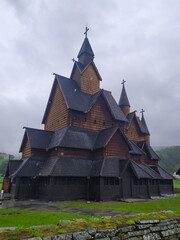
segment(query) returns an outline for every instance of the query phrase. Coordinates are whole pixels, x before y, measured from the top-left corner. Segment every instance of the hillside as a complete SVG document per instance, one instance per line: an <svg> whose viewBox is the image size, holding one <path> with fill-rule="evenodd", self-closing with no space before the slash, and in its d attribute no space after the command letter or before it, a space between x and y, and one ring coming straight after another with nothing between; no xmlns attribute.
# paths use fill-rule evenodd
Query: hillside
<svg viewBox="0 0 180 240"><path fill-rule="evenodd" d="M162 167L170 173L172 174L177 171L180 166L180 146L176 146L172 147L169 147L161 149L155 152L159 155L159 156L161 159L161 161L159 161L160 166Z"/></svg>
<svg viewBox="0 0 180 240"><path fill-rule="evenodd" d="M0 177L5 174L6 168L7 168L8 160L6 159L0 159Z"/></svg>

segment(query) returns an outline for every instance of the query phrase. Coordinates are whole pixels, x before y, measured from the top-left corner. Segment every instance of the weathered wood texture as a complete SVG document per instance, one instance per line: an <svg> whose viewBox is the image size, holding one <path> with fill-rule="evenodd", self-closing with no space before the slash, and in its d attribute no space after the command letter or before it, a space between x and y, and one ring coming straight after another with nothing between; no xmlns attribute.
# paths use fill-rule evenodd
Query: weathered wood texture
<svg viewBox="0 0 180 240"><path fill-rule="evenodd" d="M81 91L86 92L84 93L94 94L100 90L100 82L97 76L96 72L95 72L93 67L91 63L83 72L81 76Z"/></svg>
<svg viewBox="0 0 180 240"><path fill-rule="evenodd" d="M70 125L73 126L89 129L94 130L102 130L113 126L115 123L114 119L113 119L109 110L107 106L103 97L101 95L98 99L87 114L83 114L73 111L70 112Z"/></svg>
<svg viewBox="0 0 180 240"><path fill-rule="evenodd" d="M44 150L36 149L31 149L31 156L42 157L46 158L47 156L48 158L48 152Z"/></svg>
<svg viewBox="0 0 180 240"><path fill-rule="evenodd" d="M153 165L157 166L158 165L158 161L157 160L153 160L148 157L147 155L142 155L141 158L141 162L148 165L152 165L153 167Z"/></svg>
<svg viewBox="0 0 180 240"><path fill-rule="evenodd" d="M122 135L118 130L113 136L107 145L105 151L105 155L108 156L117 156L123 158L128 158L128 153L129 149L127 144Z"/></svg>
<svg viewBox="0 0 180 240"><path fill-rule="evenodd" d="M129 128L127 128L129 129L125 131L125 135L131 140L136 141L142 141L146 140L146 136L145 135L141 133L137 122L135 118L134 117Z"/></svg>
<svg viewBox="0 0 180 240"><path fill-rule="evenodd" d="M57 84L56 87L54 95L52 102L47 119L45 125L45 130L55 131L56 130L66 127L68 124L68 112L65 101L59 86Z"/></svg>
<svg viewBox="0 0 180 240"><path fill-rule="evenodd" d="M49 152L49 157L56 156L65 156L76 157L78 156L82 158L82 157L85 158L92 158L93 154L92 151L82 149L68 148L56 148L58 149L54 149L50 151Z"/></svg>
<svg viewBox="0 0 180 240"><path fill-rule="evenodd" d="M9 177L4 177L3 181L2 188L3 189L5 193L9 193L10 192L11 180Z"/></svg>
<svg viewBox="0 0 180 240"><path fill-rule="evenodd" d="M100 83L96 73L92 65L93 64L89 64L84 70L80 75L80 73L76 66L73 74L72 77L72 79L76 81L80 88L82 92L87 93L92 95L99 91L100 89Z"/></svg>
<svg viewBox="0 0 180 240"><path fill-rule="evenodd" d="M22 151L22 158L25 158L31 156L31 150L30 145L28 140L27 140L24 147Z"/></svg>
<svg viewBox="0 0 180 240"><path fill-rule="evenodd" d="M130 112L130 107L128 106L121 106L121 109L125 115L126 117Z"/></svg>
<svg viewBox="0 0 180 240"><path fill-rule="evenodd" d="M141 155L130 155L130 159L135 160L133 161L140 162L141 160Z"/></svg>

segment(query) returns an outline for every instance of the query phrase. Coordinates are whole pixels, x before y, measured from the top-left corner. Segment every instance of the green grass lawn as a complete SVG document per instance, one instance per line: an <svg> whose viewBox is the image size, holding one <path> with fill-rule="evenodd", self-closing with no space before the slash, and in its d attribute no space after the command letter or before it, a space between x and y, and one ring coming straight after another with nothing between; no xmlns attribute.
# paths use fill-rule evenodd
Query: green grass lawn
<svg viewBox="0 0 180 240"><path fill-rule="evenodd" d="M143 203L110 203L112 204L106 203L93 203L79 202L75 202L63 204L58 204L58 206L62 206L80 208L88 208L103 209L117 211L122 211L132 213L148 213L160 211L168 211L166 210L177 211L180 215L180 196L179 194L176 198L168 199L155 200L151 200L147 202Z"/></svg>
<svg viewBox="0 0 180 240"><path fill-rule="evenodd" d="M62 207L60 212L31 211L7 209L0 209L0 227L17 226L22 227L27 227L36 225L40 225L57 224L58 220L71 220L76 218L81 219L79 218L87 219L91 217L88 215L80 215L62 212ZM58 204L59 207L65 206L67 207L86 208L103 209L108 210L123 211L131 213L148 213L171 210L175 212L180 217L180 193L177 197L172 199L152 200L145 203L110 203L112 204L106 203L94 203L78 202L74 202L63 204Z"/></svg>
<svg viewBox="0 0 180 240"><path fill-rule="evenodd" d="M0 177L0 192L2 188L3 177Z"/></svg>
<svg viewBox="0 0 180 240"><path fill-rule="evenodd" d="M76 218L78 219L82 218L87 219L91 216L86 215L82 215L58 212L54 212L36 211L31 211L7 209L0 209L0 227L8 227L12 226L25 227L40 225L57 224L59 219L60 220L71 220Z"/></svg>
<svg viewBox="0 0 180 240"><path fill-rule="evenodd" d="M177 198L169 199L164 199L156 201L149 201L145 203L96 203L74 202L63 204L58 204L61 208L60 212L31 211L20 210L6 209L0 209L0 227L6 227L15 226L19 228L13 231L6 230L0 232L0 240L14 240L25 239L31 237L42 237L51 236L64 233L70 232L83 231L89 227L91 227L99 229L116 228L121 225L135 224L135 221L151 219L165 219L180 216L180 193ZM95 218L88 215L81 215L66 213L62 212L62 206L82 208L90 208L112 210L129 212L138 213L145 213L141 215L127 216L121 216L113 218L102 218L99 216ZM68 224L62 223L57 224L59 220L70 220L75 219L86 219L86 221L72 221ZM54 224L53 226L48 227L44 227L40 229L34 229L30 228L26 229L25 228L33 226L42 225L49 225ZM171 210L175 212L160 212L163 210Z"/></svg>
<svg viewBox="0 0 180 240"><path fill-rule="evenodd" d="M174 182L174 188L179 188L180 190L180 180L176 180L172 181Z"/></svg>

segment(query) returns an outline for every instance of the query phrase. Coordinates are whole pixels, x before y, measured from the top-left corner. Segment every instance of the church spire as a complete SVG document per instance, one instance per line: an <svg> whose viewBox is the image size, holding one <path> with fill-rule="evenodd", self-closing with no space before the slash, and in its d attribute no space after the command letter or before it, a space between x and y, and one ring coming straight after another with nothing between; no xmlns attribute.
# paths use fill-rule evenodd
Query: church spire
<svg viewBox="0 0 180 240"><path fill-rule="evenodd" d="M94 54L88 39L87 37L87 33L89 29L89 27L88 29L86 25L86 29L84 35L85 33L85 38L80 50L78 56L77 55L78 61L79 62L83 65L84 65L84 67L90 63L94 58Z"/></svg>
<svg viewBox="0 0 180 240"><path fill-rule="evenodd" d="M141 126L143 133L148 134L146 135L150 135L147 125L145 120L144 115L145 110L143 108L140 113L142 114L141 119Z"/></svg>
<svg viewBox="0 0 180 240"><path fill-rule="evenodd" d="M122 82L122 86L123 85L121 94L119 102L119 106L122 110L127 117L128 112L129 114L130 112L130 105L126 92L125 87L124 85L126 81L124 79Z"/></svg>

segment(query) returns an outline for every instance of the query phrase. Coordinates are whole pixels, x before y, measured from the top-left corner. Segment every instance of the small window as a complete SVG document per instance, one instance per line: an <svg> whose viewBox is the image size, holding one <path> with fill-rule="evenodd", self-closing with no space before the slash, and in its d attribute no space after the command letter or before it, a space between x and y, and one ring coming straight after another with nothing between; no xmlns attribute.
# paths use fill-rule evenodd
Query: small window
<svg viewBox="0 0 180 240"><path fill-rule="evenodd" d="M94 120L94 124L96 124L96 120Z"/></svg>
<svg viewBox="0 0 180 240"><path fill-rule="evenodd" d="M86 117L82 120L85 122L87 121Z"/></svg>
<svg viewBox="0 0 180 240"><path fill-rule="evenodd" d="M103 126L107 125L106 124L104 120L103 122Z"/></svg>
<svg viewBox="0 0 180 240"><path fill-rule="evenodd" d="M73 120L77 120L77 116L73 116Z"/></svg>

